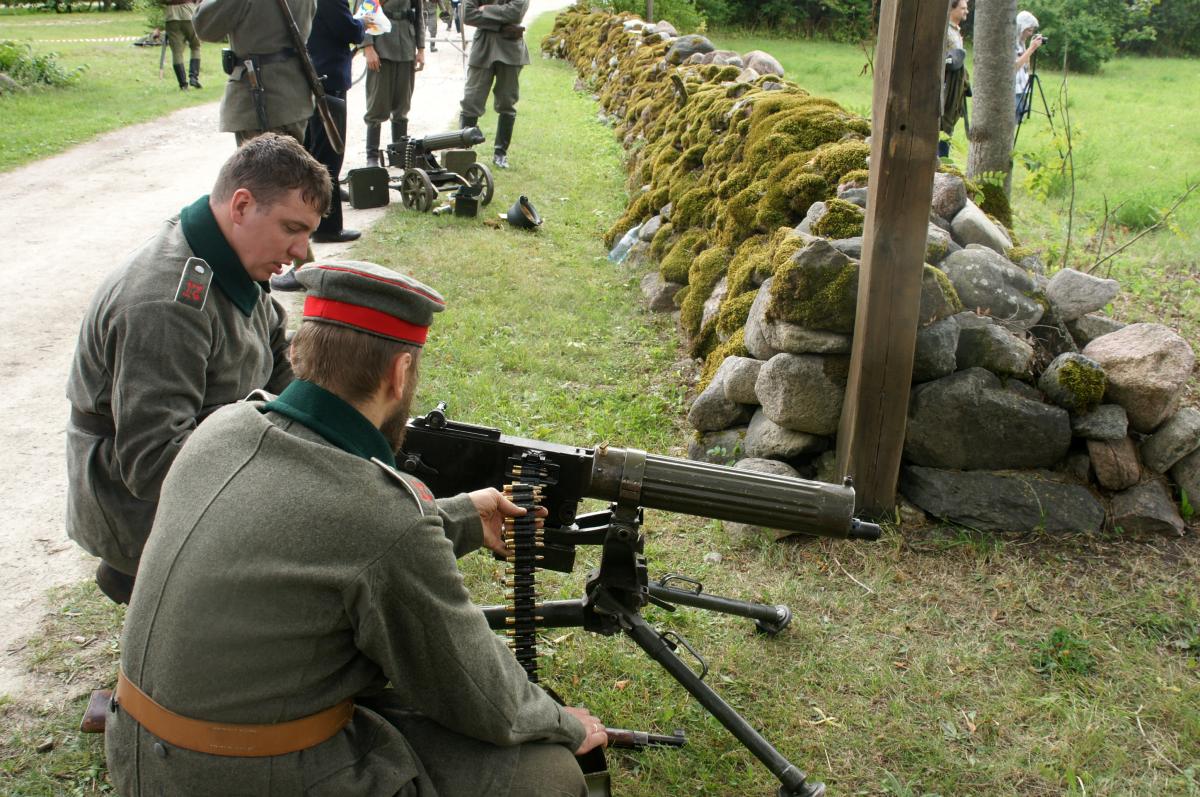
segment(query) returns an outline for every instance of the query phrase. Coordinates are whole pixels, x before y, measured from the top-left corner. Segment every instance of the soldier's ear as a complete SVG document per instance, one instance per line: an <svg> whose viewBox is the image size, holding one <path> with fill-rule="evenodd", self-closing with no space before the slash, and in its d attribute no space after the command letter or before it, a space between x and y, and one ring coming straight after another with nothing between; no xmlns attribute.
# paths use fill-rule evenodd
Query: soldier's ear
<svg viewBox="0 0 1200 797"><path fill-rule="evenodd" d="M246 217L255 204L255 199L252 193L247 188L237 188L228 201L228 205L232 221L237 224L245 223Z"/></svg>
<svg viewBox="0 0 1200 797"><path fill-rule="evenodd" d="M387 398L400 401L404 396L409 381L415 377L411 368L413 357L408 351L399 354L393 359L389 370L387 382Z"/></svg>

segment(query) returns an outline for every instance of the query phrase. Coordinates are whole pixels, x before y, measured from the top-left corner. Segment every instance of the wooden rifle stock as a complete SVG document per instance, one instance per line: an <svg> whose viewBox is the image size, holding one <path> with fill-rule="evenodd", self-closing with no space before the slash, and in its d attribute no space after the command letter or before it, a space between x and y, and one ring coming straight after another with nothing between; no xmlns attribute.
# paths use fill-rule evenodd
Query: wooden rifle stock
<svg viewBox="0 0 1200 797"><path fill-rule="evenodd" d="M316 72L306 48L306 43L302 38L297 25L286 0L275 0L283 16L306 78L314 97L327 136L334 151L340 154L344 152L344 143L335 123L327 102L324 89Z"/></svg>

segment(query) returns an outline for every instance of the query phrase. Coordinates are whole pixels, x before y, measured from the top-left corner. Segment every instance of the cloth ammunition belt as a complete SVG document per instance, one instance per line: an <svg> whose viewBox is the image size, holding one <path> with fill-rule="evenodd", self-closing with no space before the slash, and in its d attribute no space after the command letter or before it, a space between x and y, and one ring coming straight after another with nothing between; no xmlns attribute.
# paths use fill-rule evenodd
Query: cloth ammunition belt
<svg viewBox="0 0 1200 797"><path fill-rule="evenodd" d="M126 712L149 732L166 742L180 748L208 754L235 757L262 757L283 755L316 746L339 732L350 720L354 711L354 702L348 699L320 712L291 721L272 724L238 724L210 722L192 719L175 713L158 704L128 679L122 669L118 675L116 699L118 709Z"/></svg>
<svg viewBox="0 0 1200 797"><path fill-rule="evenodd" d="M72 406L70 412L70 423L80 430L97 437L108 438L115 438L115 426L112 419L103 415L81 411Z"/></svg>

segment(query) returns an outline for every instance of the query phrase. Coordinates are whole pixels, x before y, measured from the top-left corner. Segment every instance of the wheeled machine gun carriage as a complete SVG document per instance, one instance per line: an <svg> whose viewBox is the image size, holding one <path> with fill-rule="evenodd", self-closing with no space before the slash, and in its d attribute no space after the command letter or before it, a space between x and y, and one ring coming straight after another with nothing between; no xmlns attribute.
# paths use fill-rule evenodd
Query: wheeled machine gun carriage
<svg viewBox="0 0 1200 797"><path fill-rule="evenodd" d="M387 163L391 167L405 170L401 176L392 180L390 187L399 191L404 207L424 212L431 211L439 194L462 190L464 196L472 196L482 207L490 202L494 192L494 180L488 168L475 160L475 153L468 148L486 141L479 127L468 127L460 130L430 135L423 138L403 137L400 141L389 144L386 150ZM444 157L445 165L440 163L436 153L447 150Z"/></svg>

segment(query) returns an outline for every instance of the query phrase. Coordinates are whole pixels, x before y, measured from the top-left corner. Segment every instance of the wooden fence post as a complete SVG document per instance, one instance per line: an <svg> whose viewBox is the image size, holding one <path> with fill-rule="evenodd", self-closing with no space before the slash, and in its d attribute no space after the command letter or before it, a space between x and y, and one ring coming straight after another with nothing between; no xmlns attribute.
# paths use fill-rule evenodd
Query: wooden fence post
<svg viewBox="0 0 1200 797"><path fill-rule="evenodd" d="M915 346L938 135L948 0L883 0L875 61L869 191L849 376L838 435L838 471L854 477L859 511L878 516L893 509L903 444Z"/></svg>

